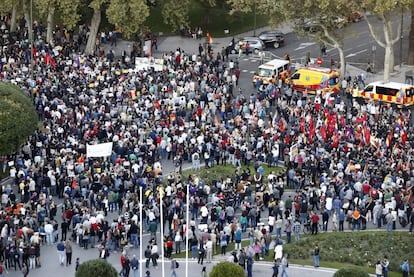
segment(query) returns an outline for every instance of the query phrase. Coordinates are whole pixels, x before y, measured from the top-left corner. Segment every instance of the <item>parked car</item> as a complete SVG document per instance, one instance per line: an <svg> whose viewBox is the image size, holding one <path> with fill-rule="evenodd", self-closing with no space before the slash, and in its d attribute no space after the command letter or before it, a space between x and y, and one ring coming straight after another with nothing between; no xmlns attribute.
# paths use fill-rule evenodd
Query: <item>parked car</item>
<svg viewBox="0 0 414 277"><path fill-rule="evenodd" d="M276 48L278 48L284 45L285 39L284 35L282 32L278 31L265 31L261 33L260 33L258 37L265 43L266 47L270 46Z"/></svg>
<svg viewBox="0 0 414 277"><path fill-rule="evenodd" d="M239 52L240 46L241 44L242 48L242 52L245 53L246 51L246 47L247 41L250 45L249 52L257 53L255 52L261 51L265 49L265 45L263 41L260 39L256 37L246 37L236 40L233 39L229 44L228 49L229 53L230 53L234 54Z"/></svg>

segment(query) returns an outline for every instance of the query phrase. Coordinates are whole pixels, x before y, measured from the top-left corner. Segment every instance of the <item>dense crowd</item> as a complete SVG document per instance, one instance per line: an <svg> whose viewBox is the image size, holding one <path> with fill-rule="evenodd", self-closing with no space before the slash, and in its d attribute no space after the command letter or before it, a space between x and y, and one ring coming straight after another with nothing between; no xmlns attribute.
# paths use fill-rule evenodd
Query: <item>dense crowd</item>
<svg viewBox="0 0 414 277"><path fill-rule="evenodd" d="M389 231L409 223L411 233L413 224L411 189L413 175L412 140L409 111L371 102L359 102L351 97L352 89L358 85L358 79L344 78L340 95L318 92L314 97L293 92L287 83L276 80L262 89L252 89L248 96L237 84L240 73L237 61L226 58L225 53L208 51L197 54L186 53L180 49L163 55L163 71L135 69L135 53L125 53L119 59L99 48L90 56L80 53L88 32L82 31L83 38L59 29L52 42L43 42L43 28L34 28L37 35L32 51L27 41L27 33L20 23L15 43L10 43L7 22L2 21L1 36L8 38L0 53L0 80L17 84L32 99L42 125L28 140L16 155L3 157L3 172L9 168L12 184L1 186L2 201L0 258L8 268L40 266L40 246L64 240L67 245L63 250L71 249L69 238L83 248L99 246L99 257L106 258L108 253L120 250L129 243L136 248L140 245L139 228L151 233L154 237L145 254L147 267L156 265L160 252L158 245L165 248L166 258L183 250L185 238L189 238L193 258L203 264L204 254L209 263L217 246L225 256L228 244L234 241L242 254L233 256L251 274L252 260L261 258L268 253L273 235L294 234L297 241L306 224L312 224L312 233L317 233L320 220L324 230L344 230L344 222L348 222L351 229L364 229L370 220L380 228L384 223ZM235 167L234 175L227 178L202 179L195 174L184 180L181 174L183 164L189 164L198 171L202 163L207 167L229 164ZM105 158L86 157L86 144L113 142L112 155ZM154 238L162 220L165 227L165 239L161 242ZM240 242L245 232L252 243L249 248L241 250ZM297 194L282 201L285 188L295 189ZM186 228L185 204L190 206L190 230ZM174 164L174 172L163 172L161 164ZM281 163L287 168L286 173L274 173ZM139 203L144 204L144 217L139 219ZM186 203L186 187L190 192L190 202ZM32 53L34 61L33 71L29 65ZM144 191L143 199L139 199L139 187ZM160 204L164 209L164 218L160 218ZM57 201L63 202L62 208L57 209ZM112 222L107 214L116 218Z"/></svg>

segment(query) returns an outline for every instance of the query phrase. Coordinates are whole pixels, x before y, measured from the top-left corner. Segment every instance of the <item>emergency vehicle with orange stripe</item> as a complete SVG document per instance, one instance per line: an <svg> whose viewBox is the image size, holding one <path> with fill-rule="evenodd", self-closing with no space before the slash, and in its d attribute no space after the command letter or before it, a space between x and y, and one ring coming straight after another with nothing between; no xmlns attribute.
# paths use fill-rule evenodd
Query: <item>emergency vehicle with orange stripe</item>
<svg viewBox="0 0 414 277"><path fill-rule="evenodd" d="M266 85L272 82L274 83L276 79L280 79L285 80L290 76L290 62L287 60L278 59L274 59L267 62L259 66L257 71L254 75L252 80L253 86L256 86L257 80L261 80L263 85Z"/></svg>
<svg viewBox="0 0 414 277"><path fill-rule="evenodd" d="M399 107L410 106L414 104L414 86L412 85L402 83L377 81L369 84L362 90L353 90L353 97L361 98L395 104Z"/></svg>
<svg viewBox="0 0 414 277"><path fill-rule="evenodd" d="M335 93L339 92L339 72L333 69L316 66L307 66L299 69L291 76L290 80L291 86L293 91L302 92L307 92L310 94L315 94L317 91L321 91L323 94L328 92Z"/></svg>

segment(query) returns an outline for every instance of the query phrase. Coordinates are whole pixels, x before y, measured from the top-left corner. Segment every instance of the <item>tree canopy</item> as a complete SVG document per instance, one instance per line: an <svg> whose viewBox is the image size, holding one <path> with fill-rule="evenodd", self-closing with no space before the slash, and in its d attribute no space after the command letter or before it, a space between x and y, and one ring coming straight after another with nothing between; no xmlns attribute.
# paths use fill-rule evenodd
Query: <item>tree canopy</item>
<svg viewBox="0 0 414 277"><path fill-rule="evenodd" d="M85 262L81 264L76 272L76 273L75 277L98 277L96 276L103 277L117 277L118 273L116 269L109 263L106 260L102 259L93 259L95 260L90 260Z"/></svg>
<svg viewBox="0 0 414 277"><path fill-rule="evenodd" d="M209 275L209 277L221 277L225 276L238 277L245 277L245 275L244 271L239 265L225 261L219 263L215 265Z"/></svg>
<svg viewBox="0 0 414 277"><path fill-rule="evenodd" d="M21 89L16 86L9 83L0 82L0 154L10 154L18 150L18 149L37 128L38 118L37 114L31 99L22 92Z"/></svg>

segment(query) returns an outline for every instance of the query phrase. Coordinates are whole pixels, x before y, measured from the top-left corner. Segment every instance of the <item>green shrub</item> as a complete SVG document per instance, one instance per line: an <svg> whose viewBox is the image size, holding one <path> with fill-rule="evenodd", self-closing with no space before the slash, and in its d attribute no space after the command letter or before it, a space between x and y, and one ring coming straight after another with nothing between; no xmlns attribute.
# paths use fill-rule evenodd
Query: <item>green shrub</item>
<svg viewBox="0 0 414 277"><path fill-rule="evenodd" d="M212 271L210 272L209 277L222 277L226 276L237 277L245 277L245 274L243 268L238 265L237 264L224 261L219 263L213 267Z"/></svg>
<svg viewBox="0 0 414 277"><path fill-rule="evenodd" d="M10 154L18 150L19 148L36 129L38 122L38 116L31 99L26 95L22 91L20 88L10 83L0 82L0 154Z"/></svg>
<svg viewBox="0 0 414 277"><path fill-rule="evenodd" d="M348 267L346 268L342 268L337 271L334 275L333 277L369 277L369 274L361 269L353 267Z"/></svg>
<svg viewBox="0 0 414 277"><path fill-rule="evenodd" d="M75 276L78 277L117 277L118 273L116 269L110 264L105 260L101 259L93 259L95 260L90 260L85 262L80 265L77 271Z"/></svg>

